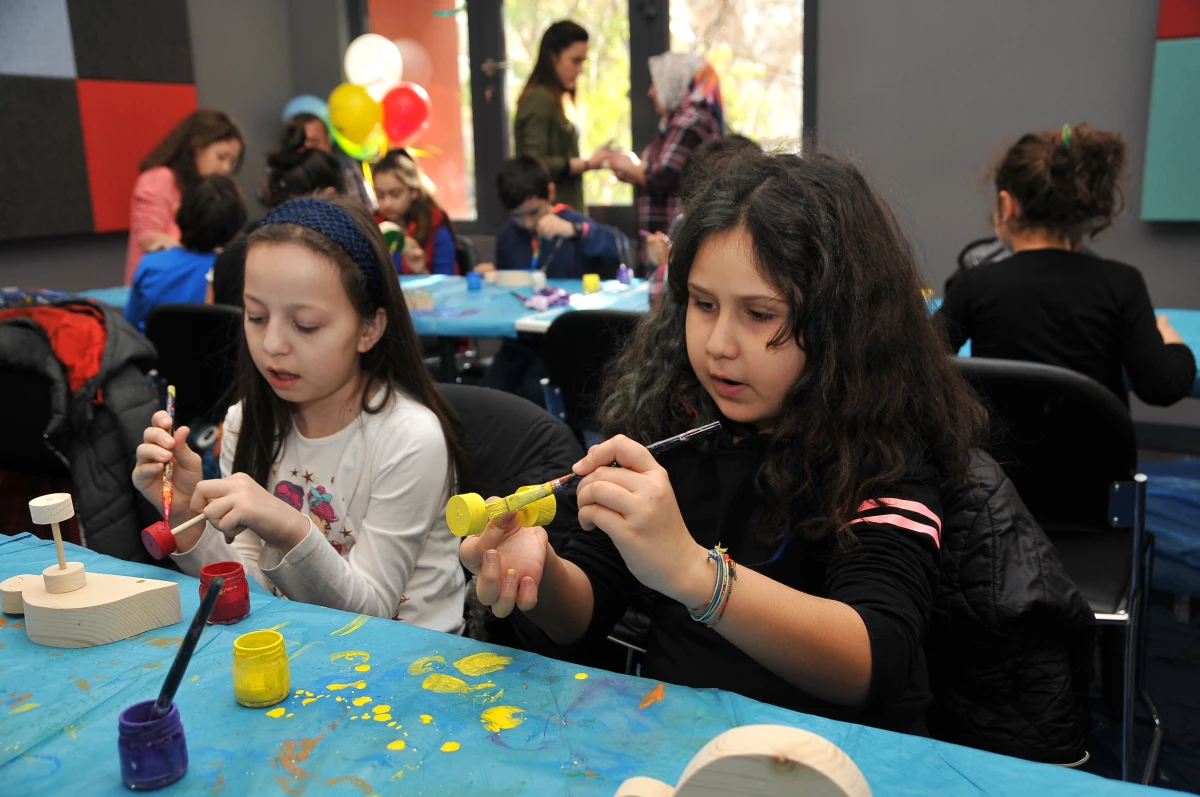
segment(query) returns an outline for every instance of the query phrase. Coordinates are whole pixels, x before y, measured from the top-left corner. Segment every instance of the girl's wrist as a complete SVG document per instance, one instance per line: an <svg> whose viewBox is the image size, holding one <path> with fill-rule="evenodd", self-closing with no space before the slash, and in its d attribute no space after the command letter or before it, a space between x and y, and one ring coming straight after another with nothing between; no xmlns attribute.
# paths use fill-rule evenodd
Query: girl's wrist
<svg viewBox="0 0 1200 797"><path fill-rule="evenodd" d="M716 575L716 569L708 559L708 550L698 544L694 544L687 554L680 560L676 578L669 597L690 608L707 603L713 594Z"/></svg>

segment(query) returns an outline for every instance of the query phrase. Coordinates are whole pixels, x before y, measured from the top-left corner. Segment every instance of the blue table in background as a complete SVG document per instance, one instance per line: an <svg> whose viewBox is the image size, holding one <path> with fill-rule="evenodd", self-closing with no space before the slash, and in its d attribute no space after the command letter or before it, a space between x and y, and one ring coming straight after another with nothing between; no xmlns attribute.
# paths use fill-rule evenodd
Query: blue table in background
<svg viewBox="0 0 1200 797"><path fill-rule="evenodd" d="M649 309L647 284L639 279L627 287L613 280L604 282L598 294L582 295L582 281L577 279L554 279L547 281L550 286L564 289L573 294L571 306L538 313L526 308L513 292L528 295L529 288L511 288L485 283L479 291L467 291L466 278L438 275L425 276L402 276L400 280L403 290L428 292L434 296L435 309L428 311L411 311L416 332L422 336L453 337L515 338L518 334L517 322L528 317L548 318L582 306L592 309L610 308L644 312ZM128 300L129 287L117 287L85 291L80 295L123 309ZM520 331L545 331L532 328Z"/></svg>
<svg viewBox="0 0 1200 797"><path fill-rule="evenodd" d="M467 291L466 278L440 275L400 276L402 288L410 292L422 291L432 294L435 307L430 311L410 311L417 335L440 338L441 376L442 381L453 381L456 373L454 356L457 348L457 338L515 338L521 333L544 333L551 320L564 312L579 308L600 309L606 308L645 312L649 309L648 285L639 279L627 287L614 280L603 282L600 293L582 295L582 280L552 279L547 284L572 292L571 305L537 313L527 308L514 293L529 294L529 287L516 289L485 283L479 291ZM129 287L117 287L86 291L80 295L123 309L128 300Z"/></svg>
<svg viewBox="0 0 1200 797"><path fill-rule="evenodd" d="M403 794L446 795L569 795L610 797L625 778L643 774L674 784L691 757L711 738L732 727L759 722L801 727L828 738L854 758L876 795L1085 795L1095 797L1148 794L1151 790L1063 768L1027 762L926 739L795 713L725 692L665 685L657 702L657 682L600 671L390 621L289 602L256 591L250 617L235 626L211 626L205 631L176 698L187 734L190 768L183 780L163 791L171 794L336 795ZM157 578L179 582L184 622L106 646L57 650L29 642L21 618L0 616L0 793L6 796L122 794L116 743L118 713L131 704L155 697L198 602L198 581L174 572L112 559L68 544L68 559L83 562L89 571ZM238 634L271 627L285 635L290 660L293 695L275 710L241 708L232 694L231 649ZM27 534L0 538L0 580L23 573L38 573L55 559L52 544ZM473 675L454 665L467 656L488 651L512 659L496 661L498 669ZM483 712L497 706L515 707L519 726L498 730L486 728ZM437 692L425 688L430 674L457 678L460 690ZM375 721L384 706L390 721Z"/></svg>

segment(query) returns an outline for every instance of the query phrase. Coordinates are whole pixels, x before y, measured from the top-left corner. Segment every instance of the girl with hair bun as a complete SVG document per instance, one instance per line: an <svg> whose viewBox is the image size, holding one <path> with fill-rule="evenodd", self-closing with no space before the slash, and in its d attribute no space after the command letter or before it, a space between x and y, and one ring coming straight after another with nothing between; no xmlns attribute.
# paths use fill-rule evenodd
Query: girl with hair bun
<svg viewBox="0 0 1200 797"><path fill-rule="evenodd" d="M1124 207L1120 180L1125 161L1126 146L1120 134L1080 125L1055 131L1026 134L1010 147L992 170L996 194L992 221L999 239L1015 253L1007 259L966 270L949 288L938 318L955 352L969 339L975 356L1040 362L1072 369L1100 382L1128 405L1125 372L1138 396L1148 404L1167 406L1188 395L1196 378L1194 355L1163 315L1156 318L1145 281L1137 268L1081 252L1083 240L1108 228Z"/></svg>

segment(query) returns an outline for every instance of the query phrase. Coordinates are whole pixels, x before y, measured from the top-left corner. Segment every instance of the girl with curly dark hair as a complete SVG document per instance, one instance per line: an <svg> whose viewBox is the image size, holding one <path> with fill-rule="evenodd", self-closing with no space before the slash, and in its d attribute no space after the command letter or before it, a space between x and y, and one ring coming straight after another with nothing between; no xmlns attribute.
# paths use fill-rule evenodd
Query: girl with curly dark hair
<svg viewBox="0 0 1200 797"><path fill-rule="evenodd" d="M892 215L855 168L828 157L750 155L739 159L692 199L672 252L662 308L647 316L614 368L600 420L610 437L577 463L580 529L560 553L551 550L541 529L523 529L504 516L460 547L460 560L479 575L478 596L500 616L517 607L560 644L609 632L640 583L656 593L642 675L691 686L722 688L797 710L919 733L931 698L922 645L937 581L941 532L940 481L965 478L968 452L986 425L986 416L944 353L925 306L915 259ZM715 436L653 458L643 444L717 419L724 428Z"/></svg>

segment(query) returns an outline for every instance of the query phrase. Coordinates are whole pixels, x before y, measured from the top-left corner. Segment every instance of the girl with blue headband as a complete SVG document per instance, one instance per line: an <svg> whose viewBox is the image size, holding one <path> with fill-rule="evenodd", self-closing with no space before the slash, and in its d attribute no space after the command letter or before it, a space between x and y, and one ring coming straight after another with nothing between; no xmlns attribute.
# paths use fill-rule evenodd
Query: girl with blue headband
<svg viewBox="0 0 1200 797"><path fill-rule="evenodd" d="M398 619L427 628L457 633L463 629L464 579L442 509L460 479L466 459L461 426L424 366L418 341L382 236L365 208L347 199L290 200L272 210L249 238L244 287L245 315L237 388L238 399L225 418L220 479L202 480L200 457L186 445L187 426L173 431L166 412L157 412L138 449L133 483L153 504L158 501L164 464L174 459L175 507L179 522L202 512L209 522L178 535L175 562L190 575L213 561L236 559L263 585L286 597L351 612Z"/></svg>

